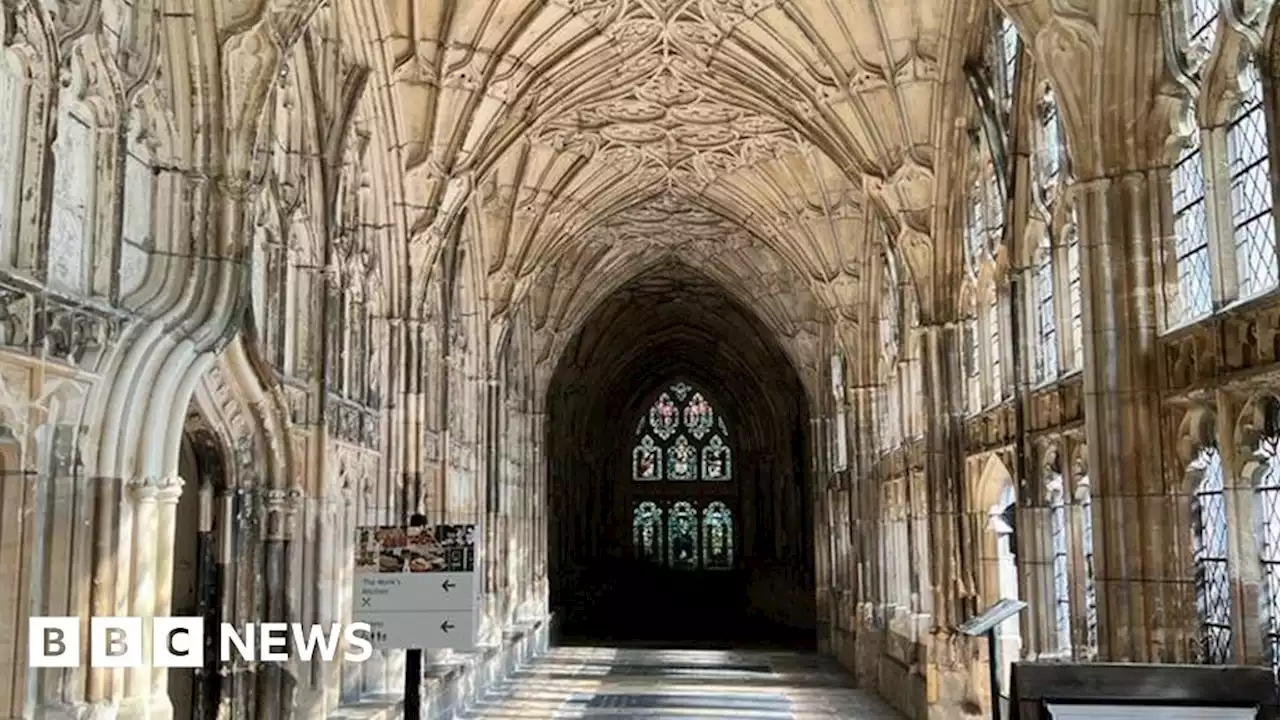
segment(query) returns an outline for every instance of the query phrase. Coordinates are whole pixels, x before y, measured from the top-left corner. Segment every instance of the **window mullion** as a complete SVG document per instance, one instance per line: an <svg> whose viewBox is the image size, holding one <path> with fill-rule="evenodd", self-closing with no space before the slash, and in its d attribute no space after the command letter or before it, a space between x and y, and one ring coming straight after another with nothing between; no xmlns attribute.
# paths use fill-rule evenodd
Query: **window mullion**
<svg viewBox="0 0 1280 720"><path fill-rule="evenodd" d="M1239 296L1239 280L1236 268L1236 249L1230 207L1230 182L1226 144L1226 127L1221 127L1202 131L1201 157L1204 173L1206 231L1210 257L1210 277L1214 311L1233 303Z"/></svg>

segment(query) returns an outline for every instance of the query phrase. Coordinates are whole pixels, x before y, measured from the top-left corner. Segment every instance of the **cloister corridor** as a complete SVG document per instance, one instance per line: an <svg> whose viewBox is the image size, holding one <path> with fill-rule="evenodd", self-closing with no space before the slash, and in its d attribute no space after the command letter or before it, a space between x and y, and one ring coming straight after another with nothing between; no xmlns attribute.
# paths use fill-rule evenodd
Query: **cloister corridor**
<svg viewBox="0 0 1280 720"><path fill-rule="evenodd" d="M1280 702L1280 164L1280 3L1275 0L0 0L0 720L432 720L585 717L974 719L1009 705L1049 720L1047 692L1081 692L1138 671L1180 682L1131 682L1126 692L1173 686L1208 703ZM267 623L349 625L362 615L366 575L465 572L473 607L441 610L439 593L399 613L466 612L465 623L408 620L365 659L250 661L207 653L198 668L33 665L31 619L193 616L205 627Z"/></svg>

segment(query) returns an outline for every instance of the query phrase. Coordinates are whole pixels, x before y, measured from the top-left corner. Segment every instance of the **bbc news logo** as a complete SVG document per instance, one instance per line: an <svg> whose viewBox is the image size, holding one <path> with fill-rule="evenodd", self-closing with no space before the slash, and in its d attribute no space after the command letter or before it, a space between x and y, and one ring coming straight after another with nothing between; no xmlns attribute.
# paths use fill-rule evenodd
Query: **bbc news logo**
<svg viewBox="0 0 1280 720"><path fill-rule="evenodd" d="M91 667L126 668L144 666L146 639L150 638L151 667L197 668L206 666L205 619L197 616L174 616L145 619L138 617L91 617L88 641ZM297 623L255 623L237 627L228 623L220 624L217 648L220 662L231 662L237 658L251 662L286 662L292 659L333 661L346 640L342 658L348 662L364 662L373 655L369 623L357 622L352 624L308 625ZM30 617L29 628L29 667L79 667L82 660L81 617Z"/></svg>

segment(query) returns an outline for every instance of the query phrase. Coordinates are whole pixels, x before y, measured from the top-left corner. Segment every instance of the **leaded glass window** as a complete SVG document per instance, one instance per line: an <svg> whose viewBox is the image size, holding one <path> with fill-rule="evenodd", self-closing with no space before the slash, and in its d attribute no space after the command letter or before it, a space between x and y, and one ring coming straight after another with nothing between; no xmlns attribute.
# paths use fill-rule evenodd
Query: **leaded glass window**
<svg viewBox="0 0 1280 720"><path fill-rule="evenodd" d="M1039 188L1039 198L1044 208L1051 208L1056 200L1061 179L1065 151L1061 119L1053 90L1047 84L1037 107L1040 123L1040 140L1036 159L1037 177Z"/></svg>
<svg viewBox="0 0 1280 720"><path fill-rule="evenodd" d="M637 504L633 517L633 543L639 557L650 562L662 562L663 556L663 534L662 511L657 504L651 501L646 501Z"/></svg>
<svg viewBox="0 0 1280 720"><path fill-rule="evenodd" d="M633 542L636 558L684 570L731 568L735 557L731 481L735 473L732 443L728 424L705 391L682 381L665 388L637 421L631 454Z"/></svg>
<svg viewBox="0 0 1280 720"><path fill-rule="evenodd" d="M1202 46L1207 48L1212 46L1216 35L1216 26L1221 0L1183 0L1184 31L1186 35L1189 46Z"/></svg>
<svg viewBox="0 0 1280 720"><path fill-rule="evenodd" d="M1050 520L1052 543L1052 560L1056 632L1059 653L1069 654L1071 648L1069 562L1067 516L1062 481L1060 477L1055 479L1056 486L1050 492Z"/></svg>
<svg viewBox="0 0 1280 720"><path fill-rule="evenodd" d="M1244 93L1234 119L1227 130L1227 145L1230 180L1230 199L1239 288L1238 300L1254 297L1274 287L1280 272L1275 243L1266 123L1263 110L1261 76L1256 62L1250 62L1244 73Z"/></svg>
<svg viewBox="0 0 1280 720"><path fill-rule="evenodd" d="M965 320L962 327L965 351L965 368L967 380L967 397L970 413L976 413L982 409L981 359L978 344L979 339L978 326L976 318L970 317Z"/></svg>
<svg viewBox="0 0 1280 720"><path fill-rule="evenodd" d="M1098 621L1092 507L1091 500L1091 489L1085 478L1081 479L1077 497L1080 513L1081 547L1084 564L1084 594L1086 629L1086 640L1089 660L1096 654L1098 645Z"/></svg>
<svg viewBox="0 0 1280 720"><path fill-rule="evenodd" d="M1176 326L1190 322L1209 313L1212 305L1211 277L1203 158L1199 145L1195 143L1184 150L1172 173L1175 246L1176 295L1169 299L1169 326Z"/></svg>
<svg viewBox="0 0 1280 720"><path fill-rule="evenodd" d="M1188 469L1201 475L1193 496L1193 554L1198 615L1201 633L1201 662L1209 664L1226 664L1231 656L1231 601L1228 565L1228 529L1223 470L1221 457L1216 448L1204 448Z"/></svg>
<svg viewBox="0 0 1280 720"><path fill-rule="evenodd" d="M987 314L987 329L990 354L988 364L990 371L990 389L992 404L998 403L1002 399L1003 385L1001 362L1002 349L1001 344L999 301L998 295L993 291Z"/></svg>
<svg viewBox="0 0 1280 720"><path fill-rule="evenodd" d="M1033 287L1038 338L1036 358L1036 378L1038 382L1045 382L1056 377L1059 373L1057 324L1053 288L1054 284L1052 256L1052 251L1047 234L1043 237L1034 269Z"/></svg>
<svg viewBox="0 0 1280 720"><path fill-rule="evenodd" d="M724 481L732 478L732 450L729 443L727 424L704 393L683 382L674 384L661 393L638 424L636 431L637 442L632 451L633 480L643 482L662 481Z"/></svg>
<svg viewBox="0 0 1280 720"><path fill-rule="evenodd" d="M1067 241L1066 247L1069 312L1071 327L1071 352L1072 368L1076 370L1083 369L1084 364L1082 296L1082 285L1079 235L1076 223L1076 209L1071 205L1068 222L1064 229Z"/></svg>
<svg viewBox="0 0 1280 720"><path fill-rule="evenodd" d="M702 510L702 527L703 567L707 569L731 569L733 565L733 524L732 513L725 503L718 501L713 501Z"/></svg>
<svg viewBox="0 0 1280 720"><path fill-rule="evenodd" d="M1268 659L1273 669L1280 670L1280 436L1273 435L1262 439L1257 454L1264 466L1255 484L1255 522L1258 554L1262 572L1262 585L1260 595L1260 624L1264 637Z"/></svg>
<svg viewBox="0 0 1280 720"><path fill-rule="evenodd" d="M642 439L633 450L633 479L640 481L649 481L662 479L662 450L655 442L651 435L645 434Z"/></svg>
<svg viewBox="0 0 1280 720"><path fill-rule="evenodd" d="M1015 93L1015 85L1020 47L1020 40L1015 26L1008 16L1001 14L998 42L1001 53L1002 83L1006 107L1012 104Z"/></svg>
<svg viewBox="0 0 1280 720"><path fill-rule="evenodd" d="M697 479L698 471L698 453L686 436L680 435L669 449L667 457L667 475L666 479L674 481L691 481Z"/></svg>
<svg viewBox="0 0 1280 720"><path fill-rule="evenodd" d="M672 568L689 570L696 569L699 563L699 520L697 512L689 501L675 502L670 511L668 522L668 563Z"/></svg>

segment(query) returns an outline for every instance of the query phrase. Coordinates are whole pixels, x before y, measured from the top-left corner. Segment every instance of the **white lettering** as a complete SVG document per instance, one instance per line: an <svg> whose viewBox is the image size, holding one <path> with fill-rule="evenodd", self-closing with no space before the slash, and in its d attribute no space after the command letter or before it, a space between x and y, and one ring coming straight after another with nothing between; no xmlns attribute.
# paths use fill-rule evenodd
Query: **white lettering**
<svg viewBox="0 0 1280 720"><path fill-rule="evenodd" d="M348 647L343 658L348 662L365 662L373 655L373 647L370 638L372 632L370 624L365 622L355 622L346 626L344 636Z"/></svg>
<svg viewBox="0 0 1280 720"><path fill-rule="evenodd" d="M308 633L302 624L295 623L291 626L295 647L302 661L311 661L317 646L320 652L320 659L326 662L332 662L335 658L339 642L342 635L341 627L337 624L332 624L326 634L321 625L312 625Z"/></svg>
<svg viewBox="0 0 1280 720"><path fill-rule="evenodd" d="M288 660L287 647L289 627L286 623L261 623L260 628L260 660L266 662L284 662Z"/></svg>
<svg viewBox="0 0 1280 720"><path fill-rule="evenodd" d="M221 661L228 662L232 660L231 646L235 645L240 659L251 662L255 660L255 629L252 624L246 625L243 638L230 623L222 623L220 630L220 637Z"/></svg>

